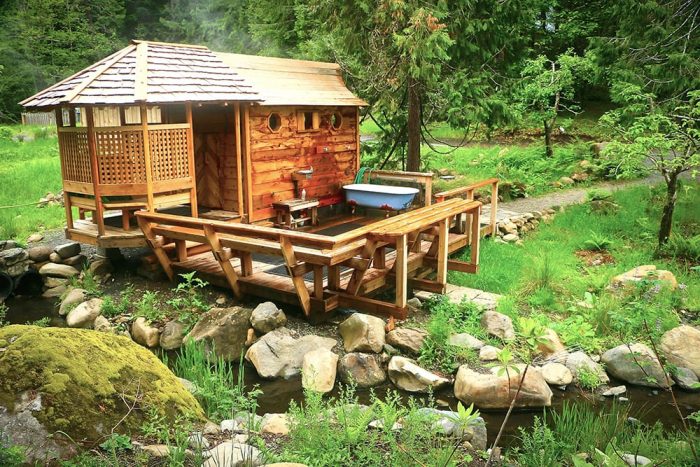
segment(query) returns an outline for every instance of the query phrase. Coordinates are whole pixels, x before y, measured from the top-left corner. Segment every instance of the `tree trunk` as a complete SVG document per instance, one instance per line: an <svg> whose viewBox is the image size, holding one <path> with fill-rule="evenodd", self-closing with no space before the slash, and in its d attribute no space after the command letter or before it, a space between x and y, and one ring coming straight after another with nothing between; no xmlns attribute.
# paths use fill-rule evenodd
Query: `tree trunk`
<svg viewBox="0 0 700 467"><path fill-rule="evenodd" d="M670 172L666 178L667 190L666 202L663 208L658 237L658 243L661 248L668 240L671 234L673 218L673 214L677 197L678 173L674 172Z"/></svg>
<svg viewBox="0 0 700 467"><path fill-rule="evenodd" d="M552 130L552 126L548 123L546 119L544 121L543 119L545 140L546 156L549 158L553 157L553 152L551 136Z"/></svg>
<svg viewBox="0 0 700 467"><path fill-rule="evenodd" d="M418 83L410 77L408 80L408 120L407 124L408 136L408 142L406 170L416 172L420 171L420 143L421 139L420 124L421 118L420 99Z"/></svg>

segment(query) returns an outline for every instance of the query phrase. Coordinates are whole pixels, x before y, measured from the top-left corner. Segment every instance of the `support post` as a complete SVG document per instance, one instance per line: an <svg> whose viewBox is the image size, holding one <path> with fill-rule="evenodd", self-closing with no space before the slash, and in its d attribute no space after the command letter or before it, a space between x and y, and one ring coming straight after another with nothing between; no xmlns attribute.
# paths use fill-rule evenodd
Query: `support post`
<svg viewBox="0 0 700 467"><path fill-rule="evenodd" d="M407 305L408 269L407 260L408 256L407 239L406 235L402 235L396 238L396 256L395 263L396 285L396 299L395 303L398 308L405 308Z"/></svg>
<svg viewBox="0 0 700 467"><path fill-rule="evenodd" d="M480 229L479 220L481 212L481 205L479 205L469 213L468 212L468 216L473 218L471 222L471 242L470 246L471 252L471 264L478 270L479 259L480 237Z"/></svg>
<svg viewBox="0 0 700 467"><path fill-rule="evenodd" d="M283 255L291 278L296 290L300 303L305 315L309 316L311 309L311 299L302 274L295 273L295 267L297 266L297 262L293 247L290 241L287 237L281 236L280 241Z"/></svg>
<svg viewBox="0 0 700 467"><path fill-rule="evenodd" d="M152 167L150 145L150 140L148 128L148 119L147 106L144 104L140 104L140 113L142 132L145 169L146 173L147 198L148 210L154 213L153 179L152 174Z"/></svg>
<svg viewBox="0 0 700 467"><path fill-rule="evenodd" d="M491 196L490 219L491 232L490 232L492 239L496 237L496 223L497 219L498 199L498 189L499 183L498 178L492 185Z"/></svg>
<svg viewBox="0 0 700 467"><path fill-rule="evenodd" d="M350 295L357 295L363 280L365 274L371 263L371 259L374 255L377 245L377 241L371 238L368 238L360 255L361 258L367 260L364 264L367 265L360 267L359 265L355 268L346 288L346 292Z"/></svg>
<svg viewBox="0 0 700 467"><path fill-rule="evenodd" d="M100 190L99 169L97 157L96 136L95 132L93 107L85 107L86 117L88 144L88 148L91 164L91 172L96 209L94 214L96 218L98 233L99 236L103 236L105 232L104 219L104 209Z"/></svg>
<svg viewBox="0 0 700 467"><path fill-rule="evenodd" d="M69 192L65 190L65 169L63 159L63 154L61 154L60 160L61 164L62 178L64 182L64 205L66 217L66 224L68 229L73 229L74 225L73 216ZM63 115L61 107L54 110L57 129L57 134L59 141L59 148L60 152L63 151L60 144L60 140L61 136L60 133L63 126ZM24 120L24 113L23 118Z"/></svg>
<svg viewBox="0 0 700 467"><path fill-rule="evenodd" d="M245 187L246 208L247 220L248 224L254 221L253 193L252 180L252 167L250 149L250 114L249 107L245 105L243 118L244 140L244 145L245 165L244 170L246 182Z"/></svg>
<svg viewBox="0 0 700 467"><path fill-rule="evenodd" d="M328 289L336 291L340 289L340 270L339 266L336 265L328 267Z"/></svg>
<svg viewBox="0 0 700 467"><path fill-rule="evenodd" d="M147 242L152 249L161 266L168 277L172 282L174 279L174 274L167 254L163 248L162 242L157 241L155 234L153 232L153 225L154 224L137 215L137 221L141 229L144 233Z"/></svg>
<svg viewBox="0 0 700 467"><path fill-rule="evenodd" d="M240 103L235 101L234 108L234 117L235 139L235 152L237 176L236 180L237 186L236 185L237 193L237 208L239 215L243 216L244 212L243 177L243 167L242 144L241 145L242 134L240 108Z"/></svg>
<svg viewBox="0 0 700 467"><path fill-rule="evenodd" d="M228 283L236 297L239 298L241 294L240 288L238 282L238 276L231 262L231 250L223 248L214 228L210 225L204 225L203 229L208 242L211 247L213 255L221 267Z"/></svg>
<svg viewBox="0 0 700 467"><path fill-rule="evenodd" d="M197 196L195 167L194 148L193 121L192 110L192 106L189 102L185 104L186 116L188 125L187 136L188 158L188 170L192 181L190 191L191 216L197 218L198 214Z"/></svg>
<svg viewBox="0 0 700 467"><path fill-rule="evenodd" d="M444 288L447 283L448 255L449 226L448 219L444 219L438 223L439 232L438 237L437 271L437 282L441 284Z"/></svg>
<svg viewBox="0 0 700 467"><path fill-rule="evenodd" d="M323 299L324 287L323 283L324 279L323 274L323 266L319 265L313 265L314 290L314 297L317 299Z"/></svg>

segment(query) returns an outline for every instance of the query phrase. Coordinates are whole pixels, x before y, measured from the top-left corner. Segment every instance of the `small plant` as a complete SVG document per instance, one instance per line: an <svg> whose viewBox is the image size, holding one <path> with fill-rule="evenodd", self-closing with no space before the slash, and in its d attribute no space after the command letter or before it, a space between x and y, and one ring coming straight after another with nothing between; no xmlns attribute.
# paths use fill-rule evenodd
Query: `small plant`
<svg viewBox="0 0 700 467"><path fill-rule="evenodd" d="M19 467L25 464L26 461L24 448L12 445L8 435L7 437L0 427L0 465L8 467Z"/></svg>
<svg viewBox="0 0 700 467"><path fill-rule="evenodd" d="M151 291L146 291L136 305L135 317L144 317L147 321L152 322L162 321L166 315L164 311L160 307L159 298L157 292Z"/></svg>
<svg viewBox="0 0 700 467"><path fill-rule="evenodd" d="M3 303L0 303L0 327L3 327L8 325L9 323L5 320L6 318L7 312L9 311L7 305Z"/></svg>
<svg viewBox="0 0 700 467"><path fill-rule="evenodd" d="M25 324L41 327L49 327L51 323L51 318L49 317L46 317L39 319L32 322L28 322Z"/></svg>
<svg viewBox="0 0 700 467"><path fill-rule="evenodd" d="M688 262L690 264L696 264L700 263L700 235L696 235L691 237L686 237L679 235L672 235L664 246L660 249L660 253L665 256Z"/></svg>
<svg viewBox="0 0 700 467"><path fill-rule="evenodd" d="M596 189L592 189L587 192L586 197L588 202L595 201L608 201L612 200L612 193L608 191L604 190Z"/></svg>
<svg viewBox="0 0 700 467"><path fill-rule="evenodd" d="M105 296L103 300L101 311L103 316L110 318L124 314L128 314L132 305L132 301L134 293L133 285L128 285L120 294L118 302L111 296Z"/></svg>
<svg viewBox="0 0 700 467"><path fill-rule="evenodd" d="M183 280L177 286L174 291L176 296L166 303L171 306L178 312L178 321L185 323L188 327L193 325L196 322L198 313L207 311L209 307L205 302L200 291L209 284L200 278L195 277L196 271L179 275Z"/></svg>
<svg viewBox="0 0 700 467"><path fill-rule="evenodd" d="M591 237L583 242L583 246L585 250L600 252L609 250L613 243L609 238L603 235L597 233L591 230Z"/></svg>
<svg viewBox="0 0 700 467"><path fill-rule="evenodd" d="M70 283L73 287L78 288L84 289L89 295L96 296L100 296L100 286L99 282L95 279L94 275L86 268L79 276L75 276L70 279Z"/></svg>
<svg viewBox="0 0 700 467"><path fill-rule="evenodd" d="M598 372L585 366L581 366L581 367L577 369L577 381L579 386L583 389L593 390L600 386L602 382L601 378Z"/></svg>
<svg viewBox="0 0 700 467"><path fill-rule="evenodd" d="M117 453L126 451L132 449L132 445L131 440L129 436L116 433L112 433L110 437L102 443L100 444L100 448L112 454L113 458L116 458Z"/></svg>

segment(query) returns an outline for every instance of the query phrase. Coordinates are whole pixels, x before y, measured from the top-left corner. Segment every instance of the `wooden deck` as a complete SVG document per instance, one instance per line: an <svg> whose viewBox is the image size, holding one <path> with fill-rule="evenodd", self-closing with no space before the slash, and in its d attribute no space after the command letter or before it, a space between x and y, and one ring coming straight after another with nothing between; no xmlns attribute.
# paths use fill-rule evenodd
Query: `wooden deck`
<svg viewBox="0 0 700 467"><path fill-rule="evenodd" d="M239 223L228 223L180 216L143 212L137 212L138 222L164 271L173 280L177 274L194 271L213 284L230 287L236 296L248 294L300 306L308 317L323 314L342 306L403 319L407 317L407 298L413 289L442 293L446 289L448 269L476 274L478 267L481 202L450 198L436 205L421 208L384 219L350 218L342 219L306 232ZM470 262L449 259L450 254L470 245ZM391 302L371 298L373 293L394 288L396 298Z"/></svg>

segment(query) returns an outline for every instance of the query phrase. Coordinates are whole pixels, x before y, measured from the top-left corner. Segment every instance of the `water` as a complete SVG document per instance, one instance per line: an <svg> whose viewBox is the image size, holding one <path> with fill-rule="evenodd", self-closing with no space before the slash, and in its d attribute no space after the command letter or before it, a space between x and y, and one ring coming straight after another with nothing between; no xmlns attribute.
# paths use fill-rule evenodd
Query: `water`
<svg viewBox="0 0 700 467"><path fill-rule="evenodd" d="M627 392L624 396L629 398L629 415L647 424L660 422L667 428L681 428L681 423L675 409L669 392L661 390L654 394L653 389L627 385ZM300 378L288 380L265 380L260 378L252 367L248 366L245 370L244 380L247 388L258 387L262 392L258 399L258 414L285 412L292 401L299 403L303 402L303 392ZM12 324L23 324L47 317L51 318L51 326L65 327L65 320L57 314L57 301L48 299L28 297L12 297L5 302L9 309L5 320ZM613 403L613 399L594 395L571 386L564 391L554 388L553 406L547 410L559 411L564 403L586 404L602 411L608 411ZM532 426L534 417L543 415L543 409L514 410L504 432L502 445L518 445L519 427L526 429ZM692 393L676 390L675 394L683 416L687 416L691 413L700 409L700 393ZM505 415L505 410L480 411L486 422L489 441L494 439ZM388 391L397 391L390 383L371 389L357 389L356 394L360 403L369 404L372 393L383 398ZM447 404L451 410L457 410L458 401L450 388L433 394L433 398ZM412 397L427 404L427 396L398 391L404 402ZM337 386L329 395L337 398L340 394ZM174 361L175 353L169 353L170 361ZM612 380L611 386L624 383Z"/></svg>

